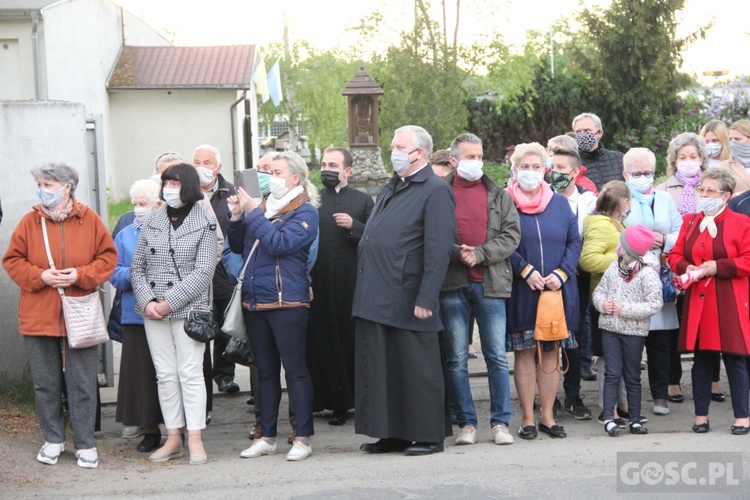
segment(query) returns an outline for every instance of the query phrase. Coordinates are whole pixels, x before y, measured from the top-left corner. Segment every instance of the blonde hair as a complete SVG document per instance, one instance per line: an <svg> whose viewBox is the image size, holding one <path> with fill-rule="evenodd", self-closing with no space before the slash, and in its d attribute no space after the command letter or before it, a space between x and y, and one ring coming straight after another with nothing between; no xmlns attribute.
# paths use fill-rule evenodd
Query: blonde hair
<svg viewBox="0 0 750 500"><path fill-rule="evenodd" d="M273 161L280 160L286 161L291 173L300 176L300 184L307 194L310 202L313 206L318 207L320 203L320 196L317 187L309 181L309 169L303 158L297 153L289 151L290 152L282 152L273 156Z"/></svg>
<svg viewBox="0 0 750 500"><path fill-rule="evenodd" d="M727 128L722 121L714 119L705 124L700 131L700 136L705 137L708 132L713 132L719 140L722 146L722 150L719 157L721 161L727 160L731 158L731 153L730 142Z"/></svg>
<svg viewBox="0 0 750 500"><path fill-rule="evenodd" d="M620 202L625 199L631 199L631 191L624 181L615 180L609 182L604 185L598 196L595 209L595 214L611 217L616 223L614 216L620 209Z"/></svg>
<svg viewBox="0 0 750 500"><path fill-rule="evenodd" d="M524 143L516 145L514 152L511 158L511 162L513 166L517 167L522 159L527 156L534 155L538 156L541 160L542 166L546 165L547 156L546 149L540 144L536 142L531 143Z"/></svg>
<svg viewBox="0 0 750 500"><path fill-rule="evenodd" d="M626 172L628 168L640 164L647 164L652 170L655 169L656 163L656 159L654 153L650 150L646 148L631 148L623 157L623 168Z"/></svg>
<svg viewBox="0 0 750 500"><path fill-rule="evenodd" d="M746 136L746 137L750 137L750 120L743 119L735 122L729 127L729 130L734 130Z"/></svg>

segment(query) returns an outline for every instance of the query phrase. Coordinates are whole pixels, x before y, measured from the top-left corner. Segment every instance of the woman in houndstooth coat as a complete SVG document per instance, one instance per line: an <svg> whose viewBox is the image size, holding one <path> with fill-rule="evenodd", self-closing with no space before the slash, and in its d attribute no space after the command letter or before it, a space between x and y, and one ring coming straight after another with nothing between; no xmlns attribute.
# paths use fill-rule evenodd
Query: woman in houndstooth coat
<svg viewBox="0 0 750 500"><path fill-rule="evenodd" d="M217 246L215 217L203 209L197 202L203 197L197 174L192 166L185 164L171 166L162 173L161 197L167 205L148 216L144 221L131 266L131 279L136 302L136 311L143 316L147 338L157 375L159 399L168 435L166 443L148 458L154 463L181 457L183 453L181 433L187 428L191 464L203 464L207 459L200 435L206 421L206 390L202 369L205 345L188 337L183 328L183 323L191 308L212 309L211 283L216 264Z"/></svg>

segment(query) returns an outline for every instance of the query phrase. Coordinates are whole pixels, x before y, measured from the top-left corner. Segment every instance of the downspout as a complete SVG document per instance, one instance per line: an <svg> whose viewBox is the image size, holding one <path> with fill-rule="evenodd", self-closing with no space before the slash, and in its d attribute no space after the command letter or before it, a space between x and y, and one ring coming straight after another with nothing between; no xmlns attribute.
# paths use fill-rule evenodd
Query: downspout
<svg viewBox="0 0 750 500"><path fill-rule="evenodd" d="M231 133L232 139L232 149L233 169L238 170L236 139L235 116L236 108L240 102L246 99L247 90L244 90L242 96L230 106Z"/></svg>
<svg viewBox="0 0 750 500"><path fill-rule="evenodd" d="M33 62L34 78L35 100L41 100L41 89L40 76L39 59L38 36L39 11L31 11L30 13L32 21L32 46Z"/></svg>

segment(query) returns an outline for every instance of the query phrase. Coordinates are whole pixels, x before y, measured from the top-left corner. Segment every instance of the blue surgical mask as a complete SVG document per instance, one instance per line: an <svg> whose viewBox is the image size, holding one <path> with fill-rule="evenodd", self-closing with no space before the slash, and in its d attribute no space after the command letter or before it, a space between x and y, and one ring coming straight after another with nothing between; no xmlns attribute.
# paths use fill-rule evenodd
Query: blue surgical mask
<svg viewBox="0 0 750 500"><path fill-rule="evenodd" d="M628 179L627 184L630 189L638 192L643 193L649 190L653 184L654 178L653 176L647 177L643 175L638 178L635 178L628 173Z"/></svg>
<svg viewBox="0 0 750 500"><path fill-rule="evenodd" d="M269 196L271 192L270 187L270 181L271 175L267 172L260 172L259 170L258 175L259 184L262 195L265 197Z"/></svg>
<svg viewBox="0 0 750 500"><path fill-rule="evenodd" d="M553 161L551 156L547 156L546 165L546 167L549 171L552 167Z"/></svg>
<svg viewBox="0 0 750 500"><path fill-rule="evenodd" d="M47 188L38 188L38 196L43 206L50 209L58 205L64 196L64 186L59 189L55 190Z"/></svg>

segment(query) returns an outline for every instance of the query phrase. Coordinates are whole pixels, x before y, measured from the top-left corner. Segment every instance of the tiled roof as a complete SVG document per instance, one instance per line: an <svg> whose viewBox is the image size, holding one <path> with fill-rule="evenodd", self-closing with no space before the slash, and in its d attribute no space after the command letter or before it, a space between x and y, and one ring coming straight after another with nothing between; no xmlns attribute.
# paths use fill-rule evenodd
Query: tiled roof
<svg viewBox="0 0 750 500"><path fill-rule="evenodd" d="M250 89L255 55L255 45L236 45L234 46L217 46L185 47L169 46L147 47L124 46L109 77L107 86L109 90L123 89L170 89L205 88Z"/></svg>

